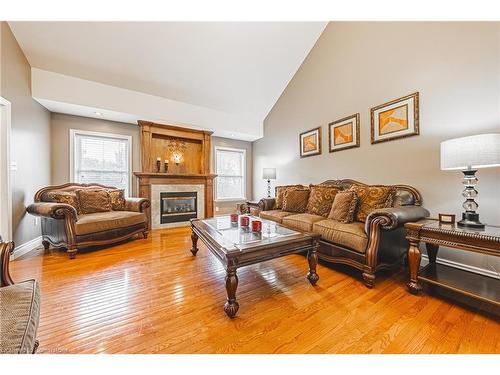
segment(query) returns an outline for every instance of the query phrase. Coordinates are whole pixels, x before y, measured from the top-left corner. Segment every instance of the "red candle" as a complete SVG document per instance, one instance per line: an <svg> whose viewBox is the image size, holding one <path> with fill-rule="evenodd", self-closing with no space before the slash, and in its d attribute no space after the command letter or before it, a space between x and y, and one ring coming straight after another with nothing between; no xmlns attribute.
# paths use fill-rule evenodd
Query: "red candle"
<svg viewBox="0 0 500 375"><path fill-rule="evenodd" d="M240 215L236 214L231 214L230 217L231 223L237 223L238 221L238 216Z"/></svg>
<svg viewBox="0 0 500 375"><path fill-rule="evenodd" d="M260 232L262 229L262 222L259 220L253 220L252 223L252 231L255 232Z"/></svg>
<svg viewBox="0 0 500 375"><path fill-rule="evenodd" d="M249 217L247 216L241 216L240 219L240 225L243 227L248 227L249 225Z"/></svg>

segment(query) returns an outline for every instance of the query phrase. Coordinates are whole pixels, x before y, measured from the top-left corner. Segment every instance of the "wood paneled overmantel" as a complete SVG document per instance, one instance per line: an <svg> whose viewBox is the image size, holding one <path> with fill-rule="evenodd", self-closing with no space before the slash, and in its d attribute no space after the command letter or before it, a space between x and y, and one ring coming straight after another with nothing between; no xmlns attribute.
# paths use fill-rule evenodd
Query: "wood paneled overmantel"
<svg viewBox="0 0 500 375"><path fill-rule="evenodd" d="M151 199L151 185L158 184L164 185L173 184L186 184L203 185L205 193L205 217L213 217L213 179L217 176L210 173L211 143L211 136L212 132L208 131L192 129L140 120L138 124L141 129L141 161L142 171L133 172L139 182L139 196ZM180 142L184 147L179 153L183 155L180 162L177 166L174 159L172 146L176 142ZM157 171L157 158L160 158L160 172ZM165 160L169 160L167 173L165 171Z"/></svg>

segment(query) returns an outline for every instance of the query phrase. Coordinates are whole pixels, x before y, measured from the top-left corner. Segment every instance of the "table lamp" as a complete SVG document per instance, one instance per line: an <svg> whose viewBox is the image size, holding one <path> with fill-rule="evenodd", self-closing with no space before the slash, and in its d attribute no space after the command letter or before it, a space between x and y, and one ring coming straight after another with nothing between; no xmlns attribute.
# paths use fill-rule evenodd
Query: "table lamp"
<svg viewBox="0 0 500 375"><path fill-rule="evenodd" d="M270 198L271 196L271 181L269 180L273 180L276 179L276 169L274 168L263 168L263 179L267 180L267 190L268 194L267 197Z"/></svg>
<svg viewBox="0 0 500 375"><path fill-rule="evenodd" d="M500 166L500 134L481 134L477 135L448 140L441 143L441 170L460 170L464 173L463 184L465 188L462 195L466 199L462 206L466 210L462 214L462 220L457 223L458 226L480 229L484 229L485 225L479 221L479 214L475 212L479 206L474 199L479 192L475 189L478 180L475 176L477 169L489 167L496 167Z"/></svg>

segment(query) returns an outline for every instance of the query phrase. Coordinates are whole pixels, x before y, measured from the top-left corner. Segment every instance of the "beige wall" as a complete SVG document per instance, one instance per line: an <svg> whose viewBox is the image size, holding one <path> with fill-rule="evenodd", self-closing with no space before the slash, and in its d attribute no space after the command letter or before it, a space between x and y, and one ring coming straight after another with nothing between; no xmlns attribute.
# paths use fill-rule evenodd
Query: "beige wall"
<svg viewBox="0 0 500 375"><path fill-rule="evenodd" d="M253 173L252 162L253 155L252 154L252 143L244 141L239 141L226 138L212 137L212 173L215 169L214 162L214 150L215 146L232 148L245 149L246 151L246 195L249 200L253 197L252 191L252 177ZM236 212L236 204L242 202L232 201L215 201L215 215L219 215L224 214Z"/></svg>
<svg viewBox="0 0 500 375"><path fill-rule="evenodd" d="M404 183L415 186L423 193L424 205L435 217L439 212L460 214L462 200L461 172L440 171L439 146L441 141L451 138L487 132L500 132L499 106L500 100L500 50L499 23L450 23L331 22L266 119L264 125L264 138L254 143L254 175L258 176L264 167L277 167L277 184L292 183L317 183L330 178L351 178L374 184ZM370 108L416 91L420 91L420 136L412 137L374 145L370 145ZM479 210L482 220L491 224L500 224L500 168L479 170ZM328 153L328 123L357 112L361 115L361 147L334 153ZM299 159L298 133L322 125L323 139L323 155ZM444 250L439 256L486 269L500 271L500 262L496 259ZM254 181L254 198L265 196L265 184L258 177Z"/></svg>
<svg viewBox="0 0 500 375"><path fill-rule="evenodd" d="M40 222L35 223L35 218L27 214L25 210L26 206L32 203L34 194L38 189L50 183L50 119L49 112L32 99L30 87L31 79L31 68L6 22L1 22L1 93L3 97L11 102L11 163L17 163L17 171L12 171L11 176L13 207L13 238L18 246L40 236Z"/></svg>
<svg viewBox="0 0 500 375"><path fill-rule="evenodd" d="M51 113L51 137L53 146L51 150L52 184L62 184L70 181L70 129L90 131L130 136L132 137L132 171L141 171L140 150L140 131L137 125L84 117L68 115L56 113ZM132 195L137 195L137 182L134 175L132 183Z"/></svg>
<svg viewBox="0 0 500 375"><path fill-rule="evenodd" d="M69 152L70 144L69 140L70 129L74 129L132 136L132 149L133 171L141 171L140 150L140 128L136 125L103 120L55 113L51 113L51 139L52 143L51 156L52 184L61 184L69 181L70 168L69 163ZM252 145L250 142L240 141L216 137L212 137L212 143L213 147L218 146L237 148L244 148L247 152L247 195L251 198L252 190ZM217 202L215 206L220 208L218 214L230 212L234 211L237 202ZM133 195L137 195L137 183L134 176L133 185ZM214 159L212 150L212 171L214 168Z"/></svg>

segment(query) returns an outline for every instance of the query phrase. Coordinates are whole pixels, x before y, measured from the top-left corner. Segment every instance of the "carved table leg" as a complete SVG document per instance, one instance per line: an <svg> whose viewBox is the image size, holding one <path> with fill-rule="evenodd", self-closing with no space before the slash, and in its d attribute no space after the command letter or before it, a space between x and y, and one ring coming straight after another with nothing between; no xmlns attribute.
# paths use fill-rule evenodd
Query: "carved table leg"
<svg viewBox="0 0 500 375"><path fill-rule="evenodd" d="M309 251L307 256L309 267L309 271L307 275L307 278L311 284L311 285L315 286L318 280L319 280L319 276L316 271L317 263L318 263L317 250L317 245L316 243Z"/></svg>
<svg viewBox="0 0 500 375"><path fill-rule="evenodd" d="M436 259L439 248L439 245L436 244L426 243L426 247L429 260L429 263L436 263Z"/></svg>
<svg viewBox="0 0 500 375"><path fill-rule="evenodd" d="M419 241L410 241L410 244L408 252L409 271L410 275L410 280L407 285L411 293L416 294L421 290L421 286L418 283L418 272L420 267L421 257L421 253L419 247Z"/></svg>
<svg viewBox="0 0 500 375"><path fill-rule="evenodd" d="M42 240L42 244L44 248L44 250L49 250L50 246L50 243L46 240Z"/></svg>
<svg viewBox="0 0 500 375"><path fill-rule="evenodd" d="M191 236L192 244L191 253L192 253L194 257L198 251L197 243L198 239L198 236L193 230Z"/></svg>
<svg viewBox="0 0 500 375"><path fill-rule="evenodd" d="M224 311L230 318L234 318L239 308L239 304L236 300L236 291L238 284L238 278L236 274L236 269L228 269L227 274L225 280L226 282L227 300L224 306Z"/></svg>

